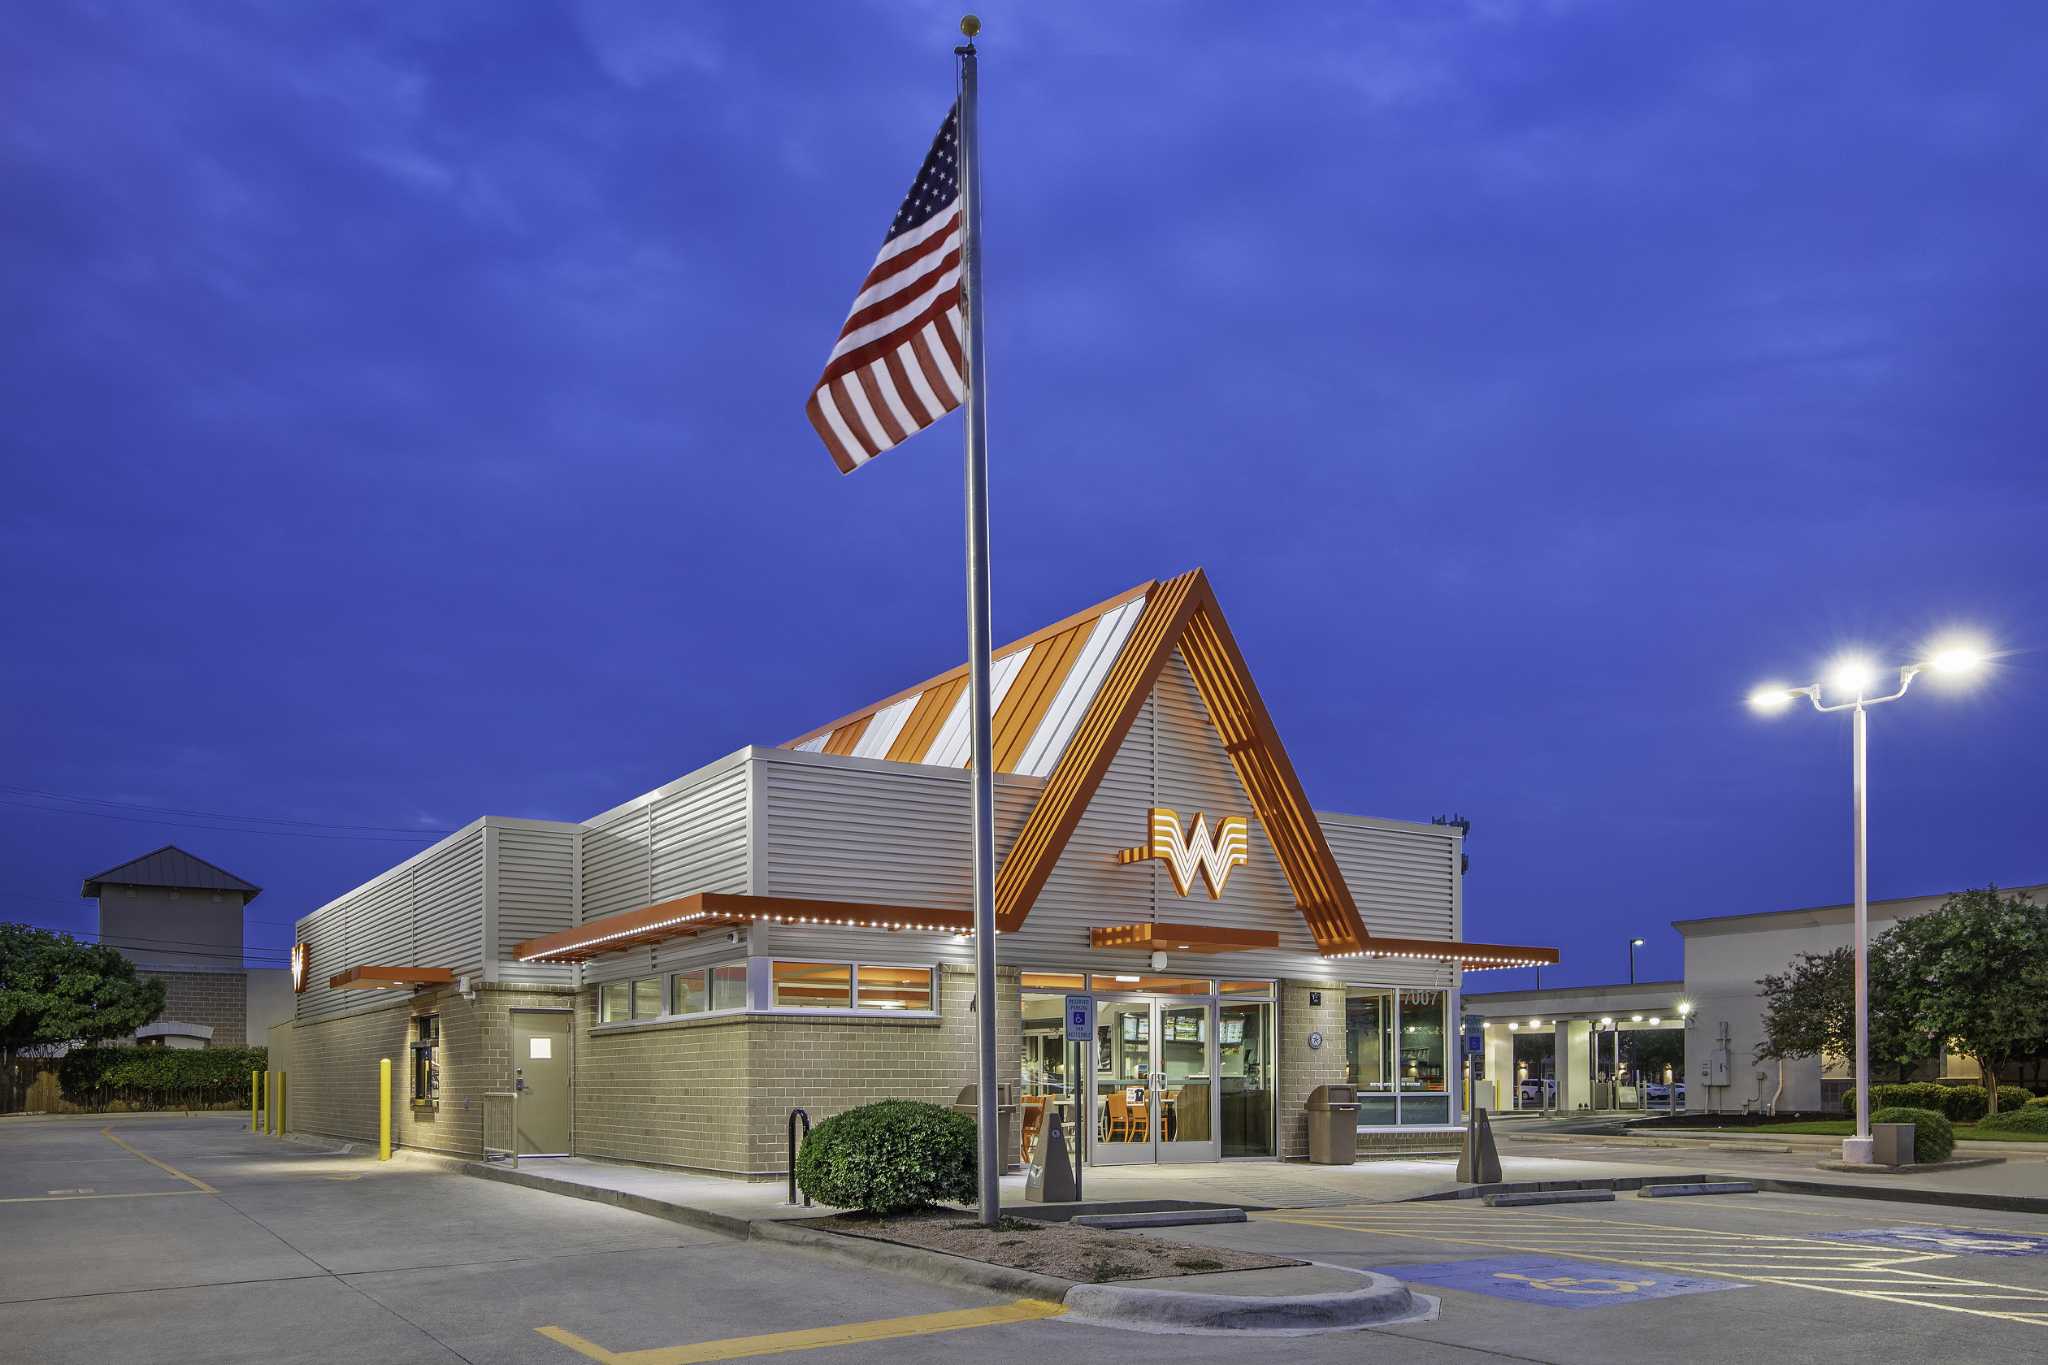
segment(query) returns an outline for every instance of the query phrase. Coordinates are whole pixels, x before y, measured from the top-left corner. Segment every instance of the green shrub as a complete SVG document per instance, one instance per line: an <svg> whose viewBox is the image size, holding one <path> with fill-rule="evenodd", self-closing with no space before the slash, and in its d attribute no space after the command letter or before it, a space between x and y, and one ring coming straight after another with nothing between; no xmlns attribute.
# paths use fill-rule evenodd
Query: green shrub
<svg viewBox="0 0 2048 1365"><path fill-rule="evenodd" d="M2032 1102L1986 1117L1976 1125L1980 1132L2016 1132L2048 1134L2048 1104Z"/></svg>
<svg viewBox="0 0 2048 1365"><path fill-rule="evenodd" d="M2048 1095L2030 1098L2025 1102L2027 1106L2040 1107L2048 1107Z"/></svg>
<svg viewBox="0 0 2048 1365"><path fill-rule="evenodd" d="M1944 1101L1939 1107L1942 1113L1953 1122L1971 1123L1985 1116L1989 1106L1989 1093L1983 1085L1967 1084L1942 1087Z"/></svg>
<svg viewBox="0 0 2048 1365"><path fill-rule="evenodd" d="M1872 1123L1910 1123L1916 1125L1914 1161L1922 1163L1947 1160L1953 1151L1955 1141L1953 1127L1944 1115L1932 1109L1905 1107L1888 1107L1871 1114Z"/></svg>
<svg viewBox="0 0 2048 1365"><path fill-rule="evenodd" d="M1998 1089L1998 1107L2001 1112L2022 1108L2034 1099L2030 1091L2021 1086L2013 1085L2000 1085Z"/></svg>
<svg viewBox="0 0 2048 1365"><path fill-rule="evenodd" d="M848 1110L825 1120L807 1137L797 1157L796 1174L801 1189L821 1204L882 1215L915 1211L939 1203L968 1204L976 1200L976 1123L966 1116L936 1105L904 1100L888 1100Z"/></svg>
<svg viewBox="0 0 2048 1365"><path fill-rule="evenodd" d="M180 1049L123 1046L74 1049L58 1061L57 1072L63 1097L81 1106L98 1107L118 1103L156 1108L246 1105L250 1102L250 1073L267 1069L267 1047Z"/></svg>
<svg viewBox="0 0 2048 1365"><path fill-rule="evenodd" d="M1874 1108L1893 1107L1909 1107L1929 1109L1946 1113L1944 1093L1948 1088L1932 1082L1906 1082L1872 1086L1872 1104ZM1856 1106L1856 1090L1852 1087L1844 1095L1844 1112L1853 1116Z"/></svg>

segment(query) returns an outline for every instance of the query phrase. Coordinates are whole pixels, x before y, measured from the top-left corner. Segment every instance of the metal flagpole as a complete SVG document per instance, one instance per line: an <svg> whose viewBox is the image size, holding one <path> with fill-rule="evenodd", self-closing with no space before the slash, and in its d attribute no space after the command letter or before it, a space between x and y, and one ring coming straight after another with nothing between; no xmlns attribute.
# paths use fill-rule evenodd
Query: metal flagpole
<svg viewBox="0 0 2048 1365"><path fill-rule="evenodd" d="M962 299L966 369L965 464L971 744L973 870L976 976L975 999L978 1048L977 1097L980 1223L993 1228L1000 1218L1001 1143L996 1075L996 999L993 843L993 776L990 675L991 627L985 402L985 363L982 294L976 50L972 41L981 27L972 14L960 21L967 43L959 47L961 180L962 184Z"/></svg>

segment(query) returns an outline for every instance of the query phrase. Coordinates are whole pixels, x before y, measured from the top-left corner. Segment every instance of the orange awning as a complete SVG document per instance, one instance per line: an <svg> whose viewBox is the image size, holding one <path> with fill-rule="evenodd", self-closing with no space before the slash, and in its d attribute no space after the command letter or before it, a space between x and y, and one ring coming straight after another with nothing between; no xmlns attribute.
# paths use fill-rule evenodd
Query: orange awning
<svg viewBox="0 0 2048 1365"><path fill-rule="evenodd" d="M1203 954L1278 948L1281 940L1277 931L1174 923L1136 923L1093 928L1091 932L1091 946L1097 949L1118 949L1189 952Z"/></svg>
<svg viewBox="0 0 2048 1365"><path fill-rule="evenodd" d="M1557 948L1370 936L1361 950L1323 955L1327 958L1369 958L1424 961L1459 966L1471 971L1552 965L1560 961Z"/></svg>
<svg viewBox="0 0 2048 1365"><path fill-rule="evenodd" d="M330 978L329 985L331 989L364 989L409 988L454 984L455 976L451 969L436 967L358 965Z"/></svg>
<svg viewBox="0 0 2048 1365"><path fill-rule="evenodd" d="M707 929L737 927L759 922L966 935L973 930L972 912L889 905L704 892L600 918L575 927L524 941L514 951L520 962L579 962L624 949L697 934Z"/></svg>

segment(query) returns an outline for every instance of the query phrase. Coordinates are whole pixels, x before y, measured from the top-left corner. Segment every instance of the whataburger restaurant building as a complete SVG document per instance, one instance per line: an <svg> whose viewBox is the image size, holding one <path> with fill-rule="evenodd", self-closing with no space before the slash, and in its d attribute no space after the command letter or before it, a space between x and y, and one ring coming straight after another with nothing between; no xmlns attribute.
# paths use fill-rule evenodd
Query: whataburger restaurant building
<svg viewBox="0 0 2048 1365"><path fill-rule="evenodd" d="M748 747L579 824L485 817L297 922L295 1019L272 1033L274 1064L288 1070L290 1128L347 1137L375 1136L380 1058L394 1061L394 1140L428 1150L478 1154L516 1089L516 1139L491 1134L491 1144L766 1178L786 1170L785 1120L799 1106L813 1119L888 1096L952 1104L976 1078L965 669L910 688L775 748ZM1458 1000L1463 971L1554 962L1554 949L1461 942L1460 835L1455 827L1315 812L1310 806L1206 577L1200 570L1134 588L995 652L993 668L999 974L995 1012L1007 1151L1035 1140L1053 1114L1092 1164L1304 1156L1310 1093L1326 1083L1356 1083L1360 1148L1403 1148L1461 1121ZM1064 1002L1077 995L1094 1001L1089 1037L1070 1041Z"/></svg>

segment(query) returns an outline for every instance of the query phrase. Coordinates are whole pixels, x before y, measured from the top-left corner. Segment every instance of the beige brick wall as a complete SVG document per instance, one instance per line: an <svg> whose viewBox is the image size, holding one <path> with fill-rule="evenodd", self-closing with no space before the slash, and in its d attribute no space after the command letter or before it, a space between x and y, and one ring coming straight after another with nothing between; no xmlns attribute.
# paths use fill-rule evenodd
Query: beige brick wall
<svg viewBox="0 0 2048 1365"><path fill-rule="evenodd" d="M906 1019L886 1015L798 1017L763 1013L593 1032L594 991L584 991L578 1005L574 1148L579 1154L674 1166L753 1178L778 1178L786 1173L786 1126L789 1110L802 1106L815 1124L849 1107L891 1097L950 1104L976 1071L972 972L942 969L939 1019ZM998 1075L1016 1075L1021 1047L1021 1000L1015 971L998 974Z"/></svg>
<svg viewBox="0 0 2048 1365"><path fill-rule="evenodd" d="M1307 1154L1306 1101L1317 1085L1345 1082L1346 1074L1344 986L1333 981L1286 980L1279 984L1279 1052L1278 1117L1279 1155L1283 1158L1305 1158ZM1311 1051L1306 1040L1312 1031L1321 1031L1324 1046ZM1320 992L1321 1005L1310 1005L1311 992Z"/></svg>
<svg viewBox="0 0 2048 1365"><path fill-rule="evenodd" d="M212 1028L211 1046L240 1047L247 1042L247 978L243 972L180 972L139 970L138 977L162 981L166 987L166 1005L158 1019L168 1022L208 1025Z"/></svg>
<svg viewBox="0 0 2048 1365"><path fill-rule="evenodd" d="M377 1137L379 1060L387 1058L393 1063L393 1145L464 1155L481 1154L483 1093L511 1088L511 1011L520 1008L560 1007L571 1003L572 991L539 989L501 989L483 986L472 1003L451 989L392 1000L387 1007L335 1020L296 1024L290 1033L287 1097L289 1130L373 1142ZM409 1101L409 1050L414 1015L438 1013L441 1028L439 1105L415 1108Z"/></svg>

